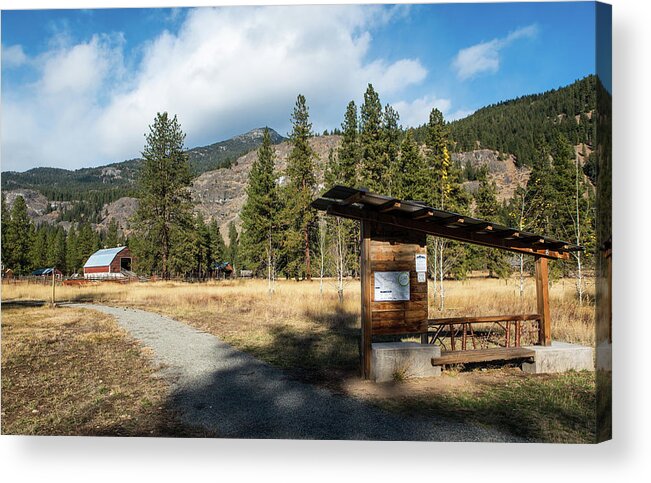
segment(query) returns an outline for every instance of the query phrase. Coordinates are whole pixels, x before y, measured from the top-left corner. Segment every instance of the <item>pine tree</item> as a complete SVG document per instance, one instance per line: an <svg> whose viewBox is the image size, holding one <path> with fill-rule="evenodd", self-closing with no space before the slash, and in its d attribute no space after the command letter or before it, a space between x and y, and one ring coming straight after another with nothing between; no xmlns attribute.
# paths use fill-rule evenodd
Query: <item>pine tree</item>
<svg viewBox="0 0 651 483"><path fill-rule="evenodd" d="M12 268L16 274L27 274L31 266L29 255L33 234L33 225L28 215L26 203L22 196L17 196L12 206L10 219L7 226L7 231L5 237L5 245L2 250L8 255L7 260L12 264L6 268Z"/></svg>
<svg viewBox="0 0 651 483"><path fill-rule="evenodd" d="M355 187L358 185L358 167L360 151L357 112L357 108L354 101L350 101L347 107L342 128L342 140L336 154L338 159L337 170L332 172L332 178L329 184L341 184L346 186Z"/></svg>
<svg viewBox="0 0 651 483"><path fill-rule="evenodd" d="M66 271L66 233L62 227L58 227L53 231L49 241L48 242L46 266L50 267L55 267L64 272Z"/></svg>
<svg viewBox="0 0 651 483"><path fill-rule="evenodd" d="M386 193L391 196L398 196L394 193L395 189L393 183L396 170L395 166L398 162L398 155L400 148L401 129L399 125L399 114L391 105L387 104L384 111L382 130L383 131L382 142L384 150L383 156L384 160L383 162L386 171L389 175L388 180L384 183L386 187Z"/></svg>
<svg viewBox="0 0 651 483"><path fill-rule="evenodd" d="M400 153L395 164L395 171L392 176L394 186L392 195L401 199L421 201L426 201L428 198L428 175L423 157L420 152L420 150L413 137L413 133L410 129L406 134L400 147Z"/></svg>
<svg viewBox="0 0 651 483"><path fill-rule="evenodd" d="M47 260L48 234L45 226L42 226L35 230L29 252L30 268L33 270L41 268L46 268Z"/></svg>
<svg viewBox="0 0 651 483"><path fill-rule="evenodd" d="M170 235L170 249L168 261L169 263L169 272L178 275L186 277L196 272L199 255L198 251L197 234L193 227L189 228L186 226L173 226Z"/></svg>
<svg viewBox="0 0 651 483"><path fill-rule="evenodd" d="M442 112L435 108L431 111L425 139L425 163L429 175L428 202L433 206L440 209L463 213L468 208L468 195L461 185L461 169L452 164L448 148L448 131ZM445 292L444 287L444 279L447 274L453 274L458 278L463 278L468 268L468 261L465 245L438 238L428 238L429 261L435 276L438 276L438 291L440 299L440 310L444 309Z"/></svg>
<svg viewBox="0 0 651 483"><path fill-rule="evenodd" d="M143 163L139 177L139 206L134 219L137 233L147 242L147 248L155 251L155 257L160 259L162 278L168 278L170 274L169 258L173 247L173 233L191 229L192 224L190 195L188 189L191 179L188 157L183 148L185 136L175 116L171 118L165 113L158 113L146 136L146 143L142 153ZM137 256L147 256L141 253Z"/></svg>
<svg viewBox="0 0 651 483"><path fill-rule="evenodd" d="M81 266L81 261L79 255L78 243L78 239L77 232L74 226L71 226L67 234L66 241L66 261L67 273L72 274L77 273Z"/></svg>
<svg viewBox="0 0 651 483"><path fill-rule="evenodd" d="M489 180L485 172L481 172L480 181L478 189L475 196L477 216L486 220L495 222L499 221L499 215L497 195L497 187L495 183ZM510 269L507 256L504 251L493 248L483 248L479 251L483 253L484 267L489 273L489 277L507 278L510 273Z"/></svg>
<svg viewBox="0 0 651 483"><path fill-rule="evenodd" d="M235 225L233 221L231 221L228 226L229 244L227 248L227 253L230 263L236 272L239 268L240 263L239 252L239 235Z"/></svg>
<svg viewBox="0 0 651 483"><path fill-rule="evenodd" d="M286 272L297 279L301 273L307 280L311 280L310 248L315 217L314 211L309 207L315 192L316 185L315 168L315 159L316 155L309 143L312 133L312 126L309 120L309 114L304 95L299 95L292 116L293 131L290 136L291 151L289 155L286 173L289 180L282 196L285 208L282 216L284 227L283 251L286 259Z"/></svg>
<svg viewBox="0 0 651 483"><path fill-rule="evenodd" d="M242 222L241 245L241 257L247 268L253 270L258 276L264 273L271 277L271 271L275 271L274 263L279 239L278 220L280 208L278 190L275 180L275 156L268 130L265 128L262 144L258 150L258 156L252 165L246 190L247 200L240 214Z"/></svg>
<svg viewBox="0 0 651 483"><path fill-rule="evenodd" d="M1 204L0 227L1 236L0 247L0 251L2 258L2 263L3 269L10 268L13 264L7 251L6 238L7 231L10 224L10 215L9 211L7 207L6 199L3 192L1 195Z"/></svg>
<svg viewBox="0 0 651 483"><path fill-rule="evenodd" d="M107 228L106 237L104 243L108 248L117 247L120 242L119 235L119 226L115 218L112 218L109 223Z"/></svg>
<svg viewBox="0 0 651 483"><path fill-rule="evenodd" d="M214 263L223 263L227 257L226 254L226 248L224 240L221 234L220 227L217 221L213 219L209 225L210 241L211 265L212 270Z"/></svg>
<svg viewBox="0 0 651 483"><path fill-rule="evenodd" d="M205 223L204 219L201 213L197 213L195 217L196 249L197 247L196 254L197 258L196 263L196 268L199 278L203 279L210 272L211 266L211 257L212 259L209 228Z"/></svg>
<svg viewBox="0 0 651 483"><path fill-rule="evenodd" d="M80 223L78 230L76 246L77 248L77 259L80 263L79 269L87 260L100 246L99 236L92 228L89 222Z"/></svg>
<svg viewBox="0 0 651 483"><path fill-rule="evenodd" d="M360 132L360 183L372 192L383 193L387 182L386 176L388 169L386 164L383 133L383 119L382 106L378 95L370 83L364 95L364 102L361 107Z"/></svg>

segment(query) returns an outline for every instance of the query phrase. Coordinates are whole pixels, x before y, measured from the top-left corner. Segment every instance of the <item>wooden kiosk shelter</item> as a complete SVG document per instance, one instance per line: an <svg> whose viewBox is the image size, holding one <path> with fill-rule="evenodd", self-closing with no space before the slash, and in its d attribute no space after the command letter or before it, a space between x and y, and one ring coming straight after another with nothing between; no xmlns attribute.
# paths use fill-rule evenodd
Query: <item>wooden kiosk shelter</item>
<svg viewBox="0 0 651 483"><path fill-rule="evenodd" d="M437 209L420 202L403 200L342 186L335 186L313 202L313 207L330 215L359 220L361 224L361 341L362 375L367 380L371 372L371 344L375 335L421 335L421 343L432 344L446 336L450 345L438 358L432 360L433 365L527 358L533 357L533 351L521 346L521 336L525 331L525 323L537 330L537 344L551 346L551 321L548 290L548 259L569 259L570 252L582 250L580 246L450 212ZM528 314L428 319L427 253L425 240L428 235L534 256L537 297L537 314ZM497 323L504 332L505 342L494 348L480 342L478 349L473 325Z"/></svg>

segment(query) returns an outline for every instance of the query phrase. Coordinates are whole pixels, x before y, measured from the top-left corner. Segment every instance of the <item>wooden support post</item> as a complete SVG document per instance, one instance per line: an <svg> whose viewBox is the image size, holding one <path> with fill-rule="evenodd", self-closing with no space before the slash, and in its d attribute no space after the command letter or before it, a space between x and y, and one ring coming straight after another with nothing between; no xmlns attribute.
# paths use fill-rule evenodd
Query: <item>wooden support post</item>
<svg viewBox="0 0 651 483"><path fill-rule="evenodd" d="M366 221L361 221L361 248L360 261L361 283L361 374L364 379L369 379L371 371L371 348L372 340L371 335L372 325L371 302L372 285L371 258L371 231L370 222Z"/></svg>
<svg viewBox="0 0 651 483"><path fill-rule="evenodd" d="M539 344L545 346L551 345L551 318L549 304L548 275L548 262L546 258L542 257L536 257L535 262L535 271L538 313L541 316L539 334Z"/></svg>
<svg viewBox="0 0 651 483"><path fill-rule="evenodd" d="M56 272L56 268L52 268L52 288L51 303L51 307L55 307L55 282Z"/></svg>

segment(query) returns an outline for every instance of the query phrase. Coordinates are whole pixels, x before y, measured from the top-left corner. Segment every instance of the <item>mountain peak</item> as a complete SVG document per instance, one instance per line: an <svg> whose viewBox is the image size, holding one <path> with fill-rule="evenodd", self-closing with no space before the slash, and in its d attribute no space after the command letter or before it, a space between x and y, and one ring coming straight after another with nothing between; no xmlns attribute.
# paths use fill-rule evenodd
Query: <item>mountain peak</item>
<svg viewBox="0 0 651 483"><path fill-rule="evenodd" d="M272 128L266 127L261 127L259 128L255 128L251 130L246 133L235 136L231 139L242 141L261 141L264 135L265 129L268 129L271 140L274 144L282 142L285 138Z"/></svg>

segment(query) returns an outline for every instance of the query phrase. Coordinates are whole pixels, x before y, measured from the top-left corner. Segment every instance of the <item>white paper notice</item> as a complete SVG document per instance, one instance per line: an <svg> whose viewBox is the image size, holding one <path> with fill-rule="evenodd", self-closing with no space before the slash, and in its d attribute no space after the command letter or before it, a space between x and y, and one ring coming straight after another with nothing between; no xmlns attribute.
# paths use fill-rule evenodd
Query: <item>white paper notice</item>
<svg viewBox="0 0 651 483"><path fill-rule="evenodd" d="M417 272L417 279L418 283L422 283L426 282L426 273L424 272Z"/></svg>
<svg viewBox="0 0 651 483"><path fill-rule="evenodd" d="M406 301L410 300L410 295L409 272L398 272L374 272L374 277L375 301Z"/></svg>
<svg viewBox="0 0 651 483"><path fill-rule="evenodd" d="M425 254L416 254L415 256L416 268L416 272L426 272L427 270L427 255Z"/></svg>

